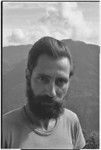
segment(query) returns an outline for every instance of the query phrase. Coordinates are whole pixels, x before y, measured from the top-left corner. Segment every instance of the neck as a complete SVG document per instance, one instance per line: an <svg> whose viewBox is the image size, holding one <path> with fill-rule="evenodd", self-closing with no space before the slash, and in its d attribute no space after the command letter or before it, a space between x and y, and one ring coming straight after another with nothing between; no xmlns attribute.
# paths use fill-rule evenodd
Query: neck
<svg viewBox="0 0 101 150"><path fill-rule="evenodd" d="M40 128L44 130L47 130L53 128L55 126L57 119L53 119L41 120L34 115L30 110L28 103L25 107L26 108L26 112L27 112L29 117L30 117L31 122L38 128ZM51 125L50 126L50 124L51 124Z"/></svg>

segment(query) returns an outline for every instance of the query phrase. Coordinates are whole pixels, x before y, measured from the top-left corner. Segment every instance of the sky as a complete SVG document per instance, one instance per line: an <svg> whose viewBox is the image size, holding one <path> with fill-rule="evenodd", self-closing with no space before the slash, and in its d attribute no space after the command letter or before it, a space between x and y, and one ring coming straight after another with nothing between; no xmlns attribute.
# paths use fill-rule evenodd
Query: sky
<svg viewBox="0 0 101 150"><path fill-rule="evenodd" d="M28 44L32 44L40 38L44 36L51 36L55 38L60 40L65 39L70 39L82 41L89 43L95 44L99 44L99 2L3 2L3 23L2 21L3 29L3 46Z"/></svg>

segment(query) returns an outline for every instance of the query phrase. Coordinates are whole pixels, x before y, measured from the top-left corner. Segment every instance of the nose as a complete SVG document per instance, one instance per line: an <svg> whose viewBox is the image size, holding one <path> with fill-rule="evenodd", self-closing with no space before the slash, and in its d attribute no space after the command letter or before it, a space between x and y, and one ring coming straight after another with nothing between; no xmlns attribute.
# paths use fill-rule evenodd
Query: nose
<svg viewBox="0 0 101 150"><path fill-rule="evenodd" d="M50 97L55 97L56 95L56 85L54 83L50 83L48 87L48 93Z"/></svg>

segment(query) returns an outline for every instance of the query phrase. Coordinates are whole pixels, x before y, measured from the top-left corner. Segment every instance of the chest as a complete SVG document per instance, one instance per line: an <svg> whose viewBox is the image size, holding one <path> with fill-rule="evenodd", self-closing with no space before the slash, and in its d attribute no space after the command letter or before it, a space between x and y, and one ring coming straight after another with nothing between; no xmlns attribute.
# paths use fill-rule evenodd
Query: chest
<svg viewBox="0 0 101 150"><path fill-rule="evenodd" d="M60 148L73 149L73 147L71 135L70 130L68 130L65 128L58 128L49 135L39 135L37 134L33 131L26 135L27 136L22 136L21 142L18 144L20 144L19 147L22 148L44 148L42 149L51 148L49 149L54 148L58 148L56 149Z"/></svg>

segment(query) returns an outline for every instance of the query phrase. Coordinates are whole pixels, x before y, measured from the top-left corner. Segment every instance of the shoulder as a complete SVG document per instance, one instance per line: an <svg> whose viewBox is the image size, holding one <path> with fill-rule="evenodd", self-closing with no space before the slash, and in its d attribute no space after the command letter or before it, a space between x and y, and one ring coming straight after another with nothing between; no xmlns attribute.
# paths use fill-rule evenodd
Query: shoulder
<svg viewBox="0 0 101 150"><path fill-rule="evenodd" d="M15 135L16 137L18 133L19 134L23 128L24 121L23 118L23 107L21 108L19 108L11 111L3 115L2 120L2 135L3 139L2 141L2 145L5 149L5 147L10 147L13 142L15 138Z"/></svg>
<svg viewBox="0 0 101 150"><path fill-rule="evenodd" d="M67 119L77 121L78 119L77 114L70 110L65 108L64 113L64 115Z"/></svg>
<svg viewBox="0 0 101 150"><path fill-rule="evenodd" d="M19 123L20 118L21 120L22 115L23 107L16 109L9 112L3 115L3 126L8 126L11 125L9 126L16 124L18 121Z"/></svg>
<svg viewBox="0 0 101 150"><path fill-rule="evenodd" d="M79 124L79 120L77 114L70 110L65 108L63 117L67 125L68 124L72 126L76 126L74 125Z"/></svg>
<svg viewBox="0 0 101 150"><path fill-rule="evenodd" d="M64 119L67 125L68 126L69 126L71 130L71 134L74 147L74 149L80 149L84 147L85 145L85 141L82 130L79 119L78 118L77 114L71 111L72 110L65 109L64 114L64 118L66 119Z"/></svg>

